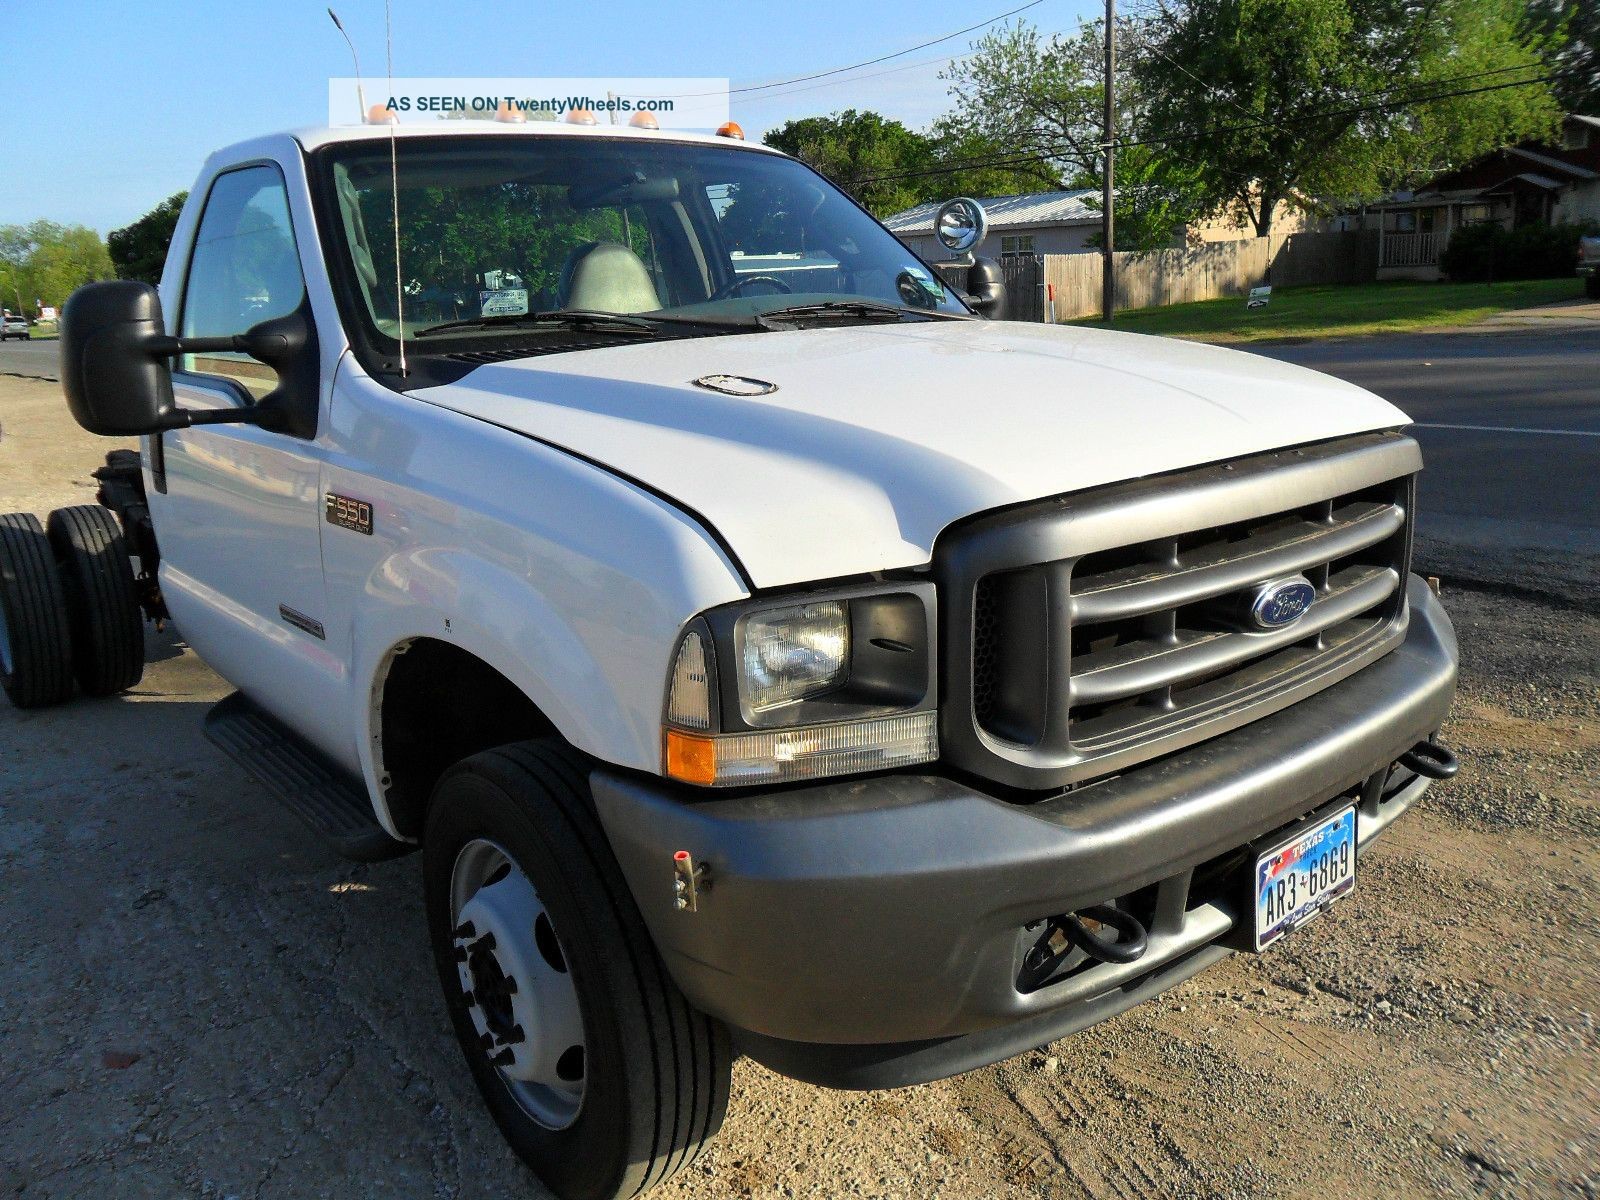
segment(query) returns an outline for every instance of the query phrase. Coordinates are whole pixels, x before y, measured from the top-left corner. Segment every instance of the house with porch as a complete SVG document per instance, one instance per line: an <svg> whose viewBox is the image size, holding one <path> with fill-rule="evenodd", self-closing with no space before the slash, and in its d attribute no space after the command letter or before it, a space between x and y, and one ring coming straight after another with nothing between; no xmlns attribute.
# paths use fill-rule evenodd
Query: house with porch
<svg viewBox="0 0 1600 1200"><path fill-rule="evenodd" d="M1600 220L1600 116L1572 114L1564 119L1559 139L1553 143L1527 142L1504 148L1436 176L1413 191L1401 191L1342 219L1343 227L1377 229L1379 236L1379 278L1440 279L1439 259L1456 227L1493 221L1508 229L1536 223L1550 224Z"/></svg>

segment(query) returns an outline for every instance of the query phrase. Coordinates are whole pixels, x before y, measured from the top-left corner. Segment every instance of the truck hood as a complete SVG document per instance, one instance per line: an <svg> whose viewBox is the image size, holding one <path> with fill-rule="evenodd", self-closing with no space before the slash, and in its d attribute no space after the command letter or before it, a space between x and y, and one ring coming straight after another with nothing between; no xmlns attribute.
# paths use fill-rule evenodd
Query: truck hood
<svg viewBox="0 0 1600 1200"><path fill-rule="evenodd" d="M452 384L419 389L415 397L554 444L610 468L671 499L714 527L756 587L763 588L926 564L939 533L953 522L984 510L1300 443L1405 424L1406 415L1374 394L1328 376L1246 353L1167 339L1081 328L1012 323L933 321L915 323L728 335L604 348L484 365ZM767 396L729 396L693 382L710 375L741 376L777 385Z"/></svg>

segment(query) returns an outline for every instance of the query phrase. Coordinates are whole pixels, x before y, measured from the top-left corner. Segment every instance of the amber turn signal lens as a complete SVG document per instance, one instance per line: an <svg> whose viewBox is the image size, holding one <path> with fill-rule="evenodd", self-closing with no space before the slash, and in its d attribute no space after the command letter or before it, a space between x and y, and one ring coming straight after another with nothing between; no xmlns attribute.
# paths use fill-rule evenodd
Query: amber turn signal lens
<svg viewBox="0 0 1600 1200"><path fill-rule="evenodd" d="M716 780L717 745L713 738L691 734L669 728L665 732L666 773L670 778L702 786L711 786Z"/></svg>

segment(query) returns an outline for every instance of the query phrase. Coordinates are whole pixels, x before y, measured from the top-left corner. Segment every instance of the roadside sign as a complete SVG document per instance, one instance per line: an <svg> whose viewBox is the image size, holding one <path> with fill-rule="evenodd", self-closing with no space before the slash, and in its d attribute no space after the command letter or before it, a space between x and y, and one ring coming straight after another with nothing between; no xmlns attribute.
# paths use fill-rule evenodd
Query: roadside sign
<svg viewBox="0 0 1600 1200"><path fill-rule="evenodd" d="M1270 300L1272 288L1268 285L1252 288L1249 293L1247 301L1247 308L1252 309L1266 307Z"/></svg>

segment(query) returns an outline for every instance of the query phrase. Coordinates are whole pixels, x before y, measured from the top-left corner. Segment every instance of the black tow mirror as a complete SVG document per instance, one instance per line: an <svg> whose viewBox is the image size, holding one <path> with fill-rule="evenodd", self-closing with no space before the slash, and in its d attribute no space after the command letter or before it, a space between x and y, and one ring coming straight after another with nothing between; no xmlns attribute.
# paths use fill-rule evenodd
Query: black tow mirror
<svg viewBox="0 0 1600 1200"><path fill-rule="evenodd" d="M165 345L175 339L166 337L158 292L149 284L136 281L105 281L82 286L73 293L64 306L60 328L60 355L63 387L72 416L89 432L111 437L152 433L180 426Z"/></svg>
<svg viewBox="0 0 1600 1200"><path fill-rule="evenodd" d="M243 335L206 338L177 338L166 335L158 291L146 282L120 280L91 283L76 289L63 308L60 329L60 351L63 389L74 418L89 432L111 436L144 435L201 424L244 423L267 425L279 421L283 405L275 401L287 382L301 388L310 335L305 314L300 311L259 324ZM279 371L281 387L258 404L234 409L190 411L176 407L169 359L180 354L238 350ZM310 395L315 395L315 379L311 380Z"/></svg>
<svg viewBox="0 0 1600 1200"><path fill-rule="evenodd" d="M1003 314L1005 306L1005 289L1003 269L999 263L989 258L976 258L968 269L966 290L971 306L982 315L990 319L999 319Z"/></svg>

